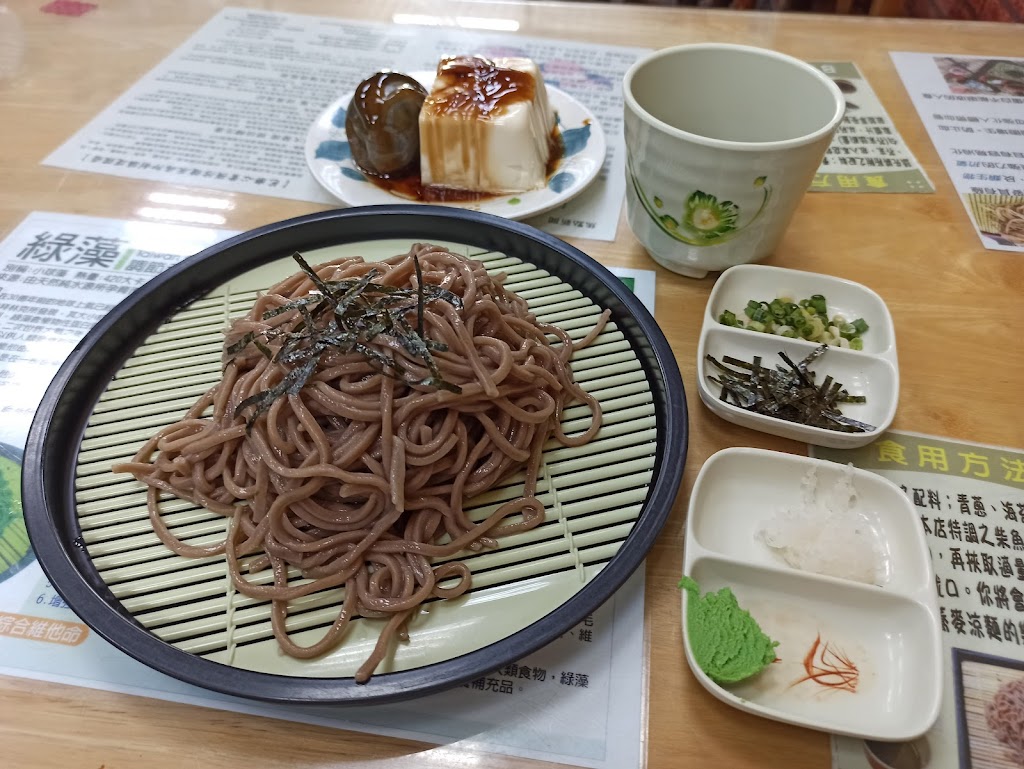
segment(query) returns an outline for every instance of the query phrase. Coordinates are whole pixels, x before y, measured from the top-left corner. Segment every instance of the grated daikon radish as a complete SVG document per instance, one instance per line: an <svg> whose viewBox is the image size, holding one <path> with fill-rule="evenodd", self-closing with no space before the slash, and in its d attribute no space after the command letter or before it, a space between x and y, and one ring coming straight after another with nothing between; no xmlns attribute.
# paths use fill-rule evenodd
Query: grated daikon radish
<svg viewBox="0 0 1024 769"><path fill-rule="evenodd" d="M886 581L885 554L872 518L856 508L857 496L852 480L853 466L846 466L837 483L821 489L816 468L810 469L801 481L801 501L792 507L780 509L764 523L759 533L760 538L792 567L806 571L869 584L881 585Z"/></svg>

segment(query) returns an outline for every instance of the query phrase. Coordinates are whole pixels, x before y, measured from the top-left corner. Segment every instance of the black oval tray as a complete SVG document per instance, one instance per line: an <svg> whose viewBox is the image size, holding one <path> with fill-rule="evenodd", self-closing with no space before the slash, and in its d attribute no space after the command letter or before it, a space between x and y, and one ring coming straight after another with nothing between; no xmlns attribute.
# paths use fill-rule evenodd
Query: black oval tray
<svg viewBox="0 0 1024 769"><path fill-rule="evenodd" d="M46 575L74 612L100 636L146 665L191 684L233 695L280 702L380 703L428 694L472 680L526 655L557 638L606 601L643 560L670 513L682 479L687 447L688 426L683 384L672 350L650 312L612 273L579 250L528 225L477 212L423 205L388 205L328 211L271 224L230 238L166 270L122 301L87 334L60 369L42 398L27 440L22 483L25 516L33 548ZM562 278L607 310L638 355L652 390L657 416L657 452L650 490L636 524L616 555L579 593L538 621L496 643L448 661L401 672L378 673L364 686L350 678L311 678L284 676L233 668L175 648L148 631L125 610L100 577L81 542L75 500L75 469L80 444L93 406L121 365L159 324L183 306L242 272L291 254L349 242L406 238L419 241L457 241L517 257Z"/></svg>

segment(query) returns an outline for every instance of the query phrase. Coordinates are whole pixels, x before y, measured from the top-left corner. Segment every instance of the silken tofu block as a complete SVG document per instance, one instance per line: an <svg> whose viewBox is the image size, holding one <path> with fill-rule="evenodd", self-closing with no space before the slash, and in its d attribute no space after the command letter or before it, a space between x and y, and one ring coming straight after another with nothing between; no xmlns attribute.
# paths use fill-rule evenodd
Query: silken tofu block
<svg viewBox="0 0 1024 769"><path fill-rule="evenodd" d="M420 113L419 120L422 182L426 185L499 194L519 193L544 187L554 140L555 119L539 69L532 60L524 58L487 59L476 55L445 58L440 62L436 79Z"/></svg>

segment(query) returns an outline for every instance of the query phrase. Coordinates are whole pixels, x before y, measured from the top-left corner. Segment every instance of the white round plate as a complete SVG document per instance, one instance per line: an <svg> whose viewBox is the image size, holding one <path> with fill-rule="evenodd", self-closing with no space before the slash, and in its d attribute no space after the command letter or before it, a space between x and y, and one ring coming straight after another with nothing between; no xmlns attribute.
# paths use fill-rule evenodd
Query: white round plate
<svg viewBox="0 0 1024 769"><path fill-rule="evenodd" d="M604 162L606 151L605 136L595 116L582 104L564 92L548 86L549 101L556 112L565 152L544 188L517 194L491 197L477 201L443 203L442 205L482 211L518 220L539 214L565 203L583 191L597 176ZM343 202L353 206L418 202L381 188L367 179L353 161L344 126L351 95L347 95L330 104L313 124L306 138L305 157L313 176L330 193ZM433 80L433 73L413 72L411 76L428 86Z"/></svg>

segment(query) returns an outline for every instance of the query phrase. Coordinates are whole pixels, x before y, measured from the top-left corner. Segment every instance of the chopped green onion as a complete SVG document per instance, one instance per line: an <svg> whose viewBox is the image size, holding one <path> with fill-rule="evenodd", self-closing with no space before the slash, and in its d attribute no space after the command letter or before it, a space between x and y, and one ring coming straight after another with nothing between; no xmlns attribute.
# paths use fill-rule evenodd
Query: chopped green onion
<svg viewBox="0 0 1024 769"><path fill-rule="evenodd" d="M735 313L725 309L721 314L718 321L722 324L733 327L742 327L742 322L738 320Z"/></svg>
<svg viewBox="0 0 1024 769"><path fill-rule="evenodd" d="M860 338L870 328L862 318L849 322L844 315L836 314L830 318L825 295L818 294L796 301L782 294L770 301L749 300L743 310L744 315L750 319L746 324L731 311L725 310L719 315L719 322L724 325L810 341L859 350L863 350L863 343Z"/></svg>

